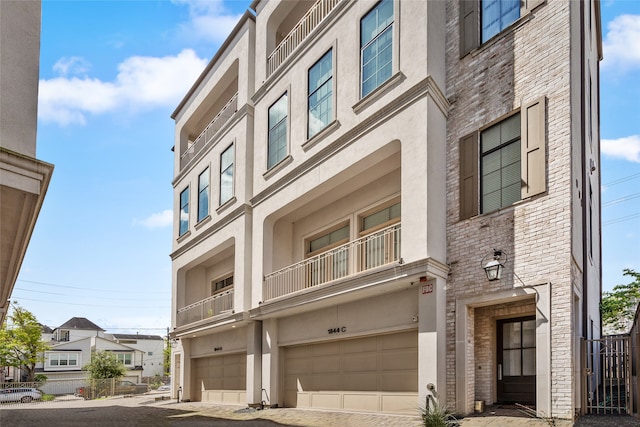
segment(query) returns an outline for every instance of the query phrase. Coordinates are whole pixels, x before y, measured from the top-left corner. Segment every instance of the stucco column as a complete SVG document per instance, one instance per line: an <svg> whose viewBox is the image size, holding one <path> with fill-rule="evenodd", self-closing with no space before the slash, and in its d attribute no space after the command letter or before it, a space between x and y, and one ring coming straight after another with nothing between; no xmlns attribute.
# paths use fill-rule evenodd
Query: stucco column
<svg viewBox="0 0 640 427"><path fill-rule="evenodd" d="M192 395L191 366L191 350L190 348L191 344L191 340L187 338L184 338L180 340L182 348L181 373L182 384L181 385L182 389L181 400L191 400Z"/></svg>
<svg viewBox="0 0 640 427"><path fill-rule="evenodd" d="M436 393L440 398L440 403L445 404L446 394L446 280L439 278L435 278L420 284L418 291L419 310L418 329L418 390L420 407L424 407L427 395ZM429 385L434 385L435 389L428 389Z"/></svg>
<svg viewBox="0 0 640 427"><path fill-rule="evenodd" d="M262 336L262 367L262 388L264 391L262 398L268 406L280 404L278 390L279 366L278 328L278 319L268 319L263 321Z"/></svg>
<svg viewBox="0 0 640 427"><path fill-rule="evenodd" d="M246 397L248 405L259 404L262 400L261 394L262 384L262 374L261 370L262 362L262 321L253 321L247 327L247 344L246 389L247 393Z"/></svg>

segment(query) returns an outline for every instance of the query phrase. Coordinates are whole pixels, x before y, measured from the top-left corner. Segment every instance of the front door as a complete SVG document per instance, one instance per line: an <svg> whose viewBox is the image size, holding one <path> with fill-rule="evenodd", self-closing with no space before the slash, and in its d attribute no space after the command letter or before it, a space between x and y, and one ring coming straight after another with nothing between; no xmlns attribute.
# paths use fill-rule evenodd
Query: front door
<svg viewBox="0 0 640 427"><path fill-rule="evenodd" d="M497 402L529 404L535 404L536 388L536 325L535 316L516 319L501 320L497 322Z"/></svg>

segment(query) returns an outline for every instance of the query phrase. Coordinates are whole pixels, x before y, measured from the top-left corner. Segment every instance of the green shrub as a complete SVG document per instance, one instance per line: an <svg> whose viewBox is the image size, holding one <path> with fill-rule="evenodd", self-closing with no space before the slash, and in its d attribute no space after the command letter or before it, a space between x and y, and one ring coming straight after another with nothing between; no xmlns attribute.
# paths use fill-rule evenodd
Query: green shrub
<svg viewBox="0 0 640 427"><path fill-rule="evenodd" d="M458 420L445 407L441 405L435 397L429 395L426 407L421 410L421 415L424 427L455 427L459 426Z"/></svg>

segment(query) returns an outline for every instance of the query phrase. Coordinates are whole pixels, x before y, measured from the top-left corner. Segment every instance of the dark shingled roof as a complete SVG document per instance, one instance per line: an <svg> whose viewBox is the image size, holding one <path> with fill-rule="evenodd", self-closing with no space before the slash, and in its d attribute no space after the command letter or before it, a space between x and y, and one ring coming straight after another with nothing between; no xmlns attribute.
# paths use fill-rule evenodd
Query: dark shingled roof
<svg viewBox="0 0 640 427"><path fill-rule="evenodd" d="M50 327L46 325L40 324L40 325L42 329L42 333L46 334L50 334L54 332L53 331Z"/></svg>
<svg viewBox="0 0 640 427"><path fill-rule="evenodd" d="M73 317L62 325L57 328L60 329L71 329L88 330L92 330L105 331L103 329L87 319L82 317Z"/></svg>
<svg viewBox="0 0 640 427"><path fill-rule="evenodd" d="M114 338L114 339L121 340L125 340L123 339L130 340L142 339L145 340L162 340L164 339L160 336L156 335L151 335L131 334L112 334Z"/></svg>

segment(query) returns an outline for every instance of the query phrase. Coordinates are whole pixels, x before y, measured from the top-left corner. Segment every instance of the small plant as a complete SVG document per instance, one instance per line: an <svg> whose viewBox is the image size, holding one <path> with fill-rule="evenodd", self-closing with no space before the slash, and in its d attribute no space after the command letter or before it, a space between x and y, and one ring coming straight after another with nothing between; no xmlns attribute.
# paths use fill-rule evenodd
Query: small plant
<svg viewBox="0 0 640 427"><path fill-rule="evenodd" d="M430 394L427 398L426 408L421 409L421 415L424 427L458 427L459 423L453 414L448 411L446 407L440 404L436 396Z"/></svg>
<svg viewBox="0 0 640 427"><path fill-rule="evenodd" d="M41 401L53 401L55 398L55 396L51 394L43 394L41 398Z"/></svg>

